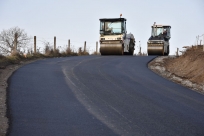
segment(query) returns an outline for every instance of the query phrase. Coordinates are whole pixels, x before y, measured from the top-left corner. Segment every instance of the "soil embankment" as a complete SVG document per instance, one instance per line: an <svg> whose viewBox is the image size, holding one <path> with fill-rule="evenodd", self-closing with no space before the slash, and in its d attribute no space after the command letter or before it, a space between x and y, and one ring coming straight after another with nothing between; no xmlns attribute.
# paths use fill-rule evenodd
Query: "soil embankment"
<svg viewBox="0 0 204 136"><path fill-rule="evenodd" d="M153 70L155 72L163 76L164 77L169 79L184 86L188 87L194 90L204 94L204 62L203 64L204 56L203 46L199 46L197 47L188 48L182 55L178 57L172 56L165 56L157 57L156 59L149 63L149 68Z"/></svg>

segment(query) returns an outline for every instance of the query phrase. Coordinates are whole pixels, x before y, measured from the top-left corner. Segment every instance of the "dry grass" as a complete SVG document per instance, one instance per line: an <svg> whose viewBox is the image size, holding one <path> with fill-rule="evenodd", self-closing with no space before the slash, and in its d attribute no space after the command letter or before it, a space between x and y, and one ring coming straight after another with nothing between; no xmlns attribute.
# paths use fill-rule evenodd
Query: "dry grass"
<svg viewBox="0 0 204 136"><path fill-rule="evenodd" d="M45 46L44 53L45 54L38 53L40 52L36 53L33 53L29 51L28 52L26 55L22 53L13 53L8 56L4 56L0 54L0 69L4 68L9 65L14 64L18 64L22 62L23 61L33 60L41 58L45 58L60 57L74 56L89 55L89 54L86 50L85 52L80 49L82 48L79 48L79 52L74 52L74 50L73 50L69 48L68 48L64 51L60 52L60 50L59 49L53 50L54 49L50 46Z"/></svg>

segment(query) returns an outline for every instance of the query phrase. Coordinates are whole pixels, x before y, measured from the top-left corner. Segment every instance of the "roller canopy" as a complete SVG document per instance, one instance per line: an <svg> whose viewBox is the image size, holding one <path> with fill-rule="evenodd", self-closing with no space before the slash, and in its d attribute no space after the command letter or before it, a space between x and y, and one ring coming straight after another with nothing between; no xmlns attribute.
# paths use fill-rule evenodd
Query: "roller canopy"
<svg viewBox="0 0 204 136"><path fill-rule="evenodd" d="M126 19L124 18L102 18L98 20L102 21L126 21Z"/></svg>

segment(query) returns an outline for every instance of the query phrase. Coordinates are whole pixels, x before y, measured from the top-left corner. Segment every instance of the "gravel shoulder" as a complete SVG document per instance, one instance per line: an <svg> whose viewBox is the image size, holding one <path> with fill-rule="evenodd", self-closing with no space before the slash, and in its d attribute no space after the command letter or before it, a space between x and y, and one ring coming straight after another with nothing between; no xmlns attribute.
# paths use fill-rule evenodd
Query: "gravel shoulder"
<svg viewBox="0 0 204 136"><path fill-rule="evenodd" d="M6 66L4 66L0 68L0 136L4 136L6 135L9 124L9 121L7 117L7 104L6 106L7 102L6 100L7 96L7 90L6 92L8 84L7 83L8 78L11 76L14 71L21 67L25 65L33 62L37 60L30 60L28 61L21 62L18 64L14 64Z"/></svg>

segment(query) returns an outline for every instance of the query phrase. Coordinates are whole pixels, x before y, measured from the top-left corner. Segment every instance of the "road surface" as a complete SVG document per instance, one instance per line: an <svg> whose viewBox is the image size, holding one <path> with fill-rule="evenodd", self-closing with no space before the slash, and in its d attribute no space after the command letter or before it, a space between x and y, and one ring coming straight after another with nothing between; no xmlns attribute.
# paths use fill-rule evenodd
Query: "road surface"
<svg viewBox="0 0 204 136"><path fill-rule="evenodd" d="M204 96L161 77L151 71L147 67L147 63L154 58L145 56L141 57L135 56L82 56L78 57L72 57L48 59L40 60L25 66L19 69L13 74L9 80L8 95L8 100L10 124L9 133L10 136L73 136L113 136L118 135L129 136L190 136L194 135L199 136L204 136Z"/></svg>

